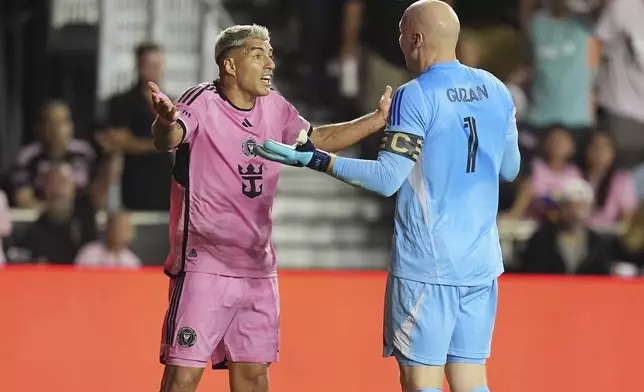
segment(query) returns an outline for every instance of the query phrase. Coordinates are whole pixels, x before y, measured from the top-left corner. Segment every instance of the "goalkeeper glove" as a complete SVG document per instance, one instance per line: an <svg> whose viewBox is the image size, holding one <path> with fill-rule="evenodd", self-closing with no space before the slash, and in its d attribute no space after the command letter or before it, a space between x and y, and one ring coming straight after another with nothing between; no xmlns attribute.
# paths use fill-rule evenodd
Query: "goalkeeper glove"
<svg viewBox="0 0 644 392"><path fill-rule="evenodd" d="M269 160L279 162L283 164L298 167L303 167L305 166L317 171L326 172L330 162L331 158L330 154L322 150L318 150L308 137L306 130L301 130L297 138L297 145L291 146L268 139L260 146L256 146L254 150L257 155Z"/></svg>

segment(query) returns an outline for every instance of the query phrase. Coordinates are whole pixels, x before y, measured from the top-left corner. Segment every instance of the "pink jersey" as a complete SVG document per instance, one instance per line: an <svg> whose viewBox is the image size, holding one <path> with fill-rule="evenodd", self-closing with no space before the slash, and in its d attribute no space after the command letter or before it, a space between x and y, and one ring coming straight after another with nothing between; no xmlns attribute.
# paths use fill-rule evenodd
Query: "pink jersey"
<svg viewBox="0 0 644 392"><path fill-rule="evenodd" d="M546 162L540 159L535 159L533 162L531 186L534 196L540 198L550 196L556 196L565 182L570 179L575 178L581 178L582 176L578 168L572 165L568 165L559 171L555 171L550 168Z"/></svg>
<svg viewBox="0 0 644 392"><path fill-rule="evenodd" d="M165 271L172 276L182 271L203 272L236 277L262 278L276 276L276 257L271 239L272 227L271 215L281 164L255 156L254 147L269 138L293 145L300 130L310 130L310 124L299 115L296 109L278 93L272 90L267 96L257 98L254 107L249 110L236 109L222 93L218 81L189 88L178 101L179 123L184 129L184 139L176 152L171 193L170 232L170 252L165 264Z"/></svg>
<svg viewBox="0 0 644 392"><path fill-rule="evenodd" d="M598 200L595 200L596 205L591 218L591 224L596 227L608 226L612 226L618 223L627 214L632 212L637 209L637 195L635 186L631 173L618 171L614 175L609 185L608 192L603 206L597 206ZM591 182L596 197L600 183L596 182Z"/></svg>

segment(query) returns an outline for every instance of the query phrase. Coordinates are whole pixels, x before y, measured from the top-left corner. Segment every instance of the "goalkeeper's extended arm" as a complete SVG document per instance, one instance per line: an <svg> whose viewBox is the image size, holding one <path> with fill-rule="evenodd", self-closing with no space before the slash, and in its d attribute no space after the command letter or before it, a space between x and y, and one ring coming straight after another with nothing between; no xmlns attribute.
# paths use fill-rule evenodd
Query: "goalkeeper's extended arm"
<svg viewBox="0 0 644 392"><path fill-rule="evenodd" d="M385 196L391 196L398 190L412 170L422 150L423 139L429 126L429 109L423 92L417 81L413 80L400 87L393 98L394 103L390 111L386 132L380 146L381 150L378 159L373 161L336 157L324 151L316 149L312 141L308 139L305 131L300 131L296 148L269 140L265 141L262 146L257 146L255 150L257 154L267 159L295 166L305 166L331 175L346 183L367 189Z"/></svg>
<svg viewBox="0 0 644 392"><path fill-rule="evenodd" d="M397 133L388 133L383 142L378 159L374 161L339 157L316 148L314 144L306 137L306 132L302 131L299 136L297 146L293 147L270 140L265 141L264 144L255 148L257 154L267 159L289 165L301 167L305 166L314 170L327 173L346 183L372 191L387 197L392 195L398 190L413 168L422 144L422 139L412 135Z"/></svg>
<svg viewBox="0 0 644 392"><path fill-rule="evenodd" d="M338 157L332 156L330 162L327 173L340 180L349 184L363 188L379 194L386 197L390 196L397 192L414 167L414 161L393 153L386 151L381 151L376 161Z"/></svg>

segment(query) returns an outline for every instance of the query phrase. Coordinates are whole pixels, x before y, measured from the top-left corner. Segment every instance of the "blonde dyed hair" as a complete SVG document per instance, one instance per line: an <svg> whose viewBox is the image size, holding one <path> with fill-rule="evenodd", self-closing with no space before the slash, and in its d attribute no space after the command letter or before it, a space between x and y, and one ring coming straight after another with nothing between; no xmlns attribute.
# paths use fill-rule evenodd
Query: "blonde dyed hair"
<svg viewBox="0 0 644 392"><path fill-rule="evenodd" d="M244 46L246 40L254 38L270 42L270 34L268 29L260 25L255 24L251 25L237 25L226 28L217 36L215 47L215 60L219 65L223 55L228 51L235 48L240 48Z"/></svg>

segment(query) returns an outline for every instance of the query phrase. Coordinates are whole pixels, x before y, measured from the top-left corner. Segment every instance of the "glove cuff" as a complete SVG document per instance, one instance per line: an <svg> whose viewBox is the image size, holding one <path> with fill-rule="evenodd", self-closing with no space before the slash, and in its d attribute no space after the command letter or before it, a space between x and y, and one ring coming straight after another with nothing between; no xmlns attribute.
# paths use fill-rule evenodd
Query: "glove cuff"
<svg viewBox="0 0 644 392"><path fill-rule="evenodd" d="M313 152L313 155L307 166L308 167L314 170L322 172L326 172L330 163L330 155L324 151L319 150L315 149Z"/></svg>

